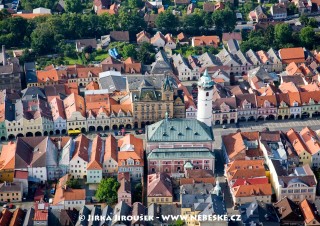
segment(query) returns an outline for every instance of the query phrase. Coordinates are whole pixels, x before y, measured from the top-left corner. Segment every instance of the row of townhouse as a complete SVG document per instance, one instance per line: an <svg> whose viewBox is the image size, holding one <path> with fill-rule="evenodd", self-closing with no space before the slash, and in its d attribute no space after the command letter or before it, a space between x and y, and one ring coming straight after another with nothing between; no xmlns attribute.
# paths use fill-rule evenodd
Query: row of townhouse
<svg viewBox="0 0 320 226"><path fill-rule="evenodd" d="M132 180L140 180L143 176L143 168L144 164L143 151L143 140L135 137L131 134L129 134L117 141L111 134L104 142L98 134L92 141L84 135L80 135L73 140L68 141L72 144L66 143L62 150L62 155L60 161L60 165L64 170L63 174L68 173L72 178L81 179L86 179L88 183L99 183L101 179L107 176L115 176L119 173L124 173L128 172Z"/></svg>
<svg viewBox="0 0 320 226"><path fill-rule="evenodd" d="M92 140L83 135L80 135L74 139L70 137L59 137L53 138L47 137L19 137L16 142L10 142L6 145L3 145L0 157L1 162L0 169L0 180L10 182L14 181L16 171L22 172L26 172L28 181L45 183L46 181L58 179L62 176L67 174L74 178L86 179L87 183L99 183L103 177L110 176L114 176L121 172L122 173L128 172L132 180L140 180L143 176L143 169L144 163L143 150L143 140L135 137L130 134L117 141L111 134L106 140L102 140L100 136L96 135Z"/></svg>
<svg viewBox="0 0 320 226"><path fill-rule="evenodd" d="M240 121L269 120L279 120L293 118L310 118L318 116L320 111L320 91L299 92L277 93L261 96L251 93L244 93L237 95L229 96L225 96L221 98L217 98L213 103L213 124L219 124L234 123Z"/></svg>
<svg viewBox="0 0 320 226"><path fill-rule="evenodd" d="M287 132L277 131L249 132L237 132L222 136L222 148L226 162L228 163L238 159L267 159L279 161L289 173L292 173L297 166L301 166L308 165L313 168L317 168L320 167L320 138L311 128L307 127L298 132L293 129L288 130Z"/></svg>
<svg viewBox="0 0 320 226"><path fill-rule="evenodd" d="M20 93L9 90L2 90L0 97L0 136L2 140L11 139L24 136L44 136L56 134L65 134L69 131L78 130L82 132L93 131L107 131L111 129L115 130L125 128L129 129L134 128L142 128L159 120L164 118L167 112L169 117L182 118L194 118L196 114L196 108L192 97L184 86L169 75L157 77L157 80L151 75L135 75L124 77L119 74L102 77L100 81L115 88L111 93L103 86L101 90L97 84L91 81L92 89L86 90L84 97L80 96L77 92L66 93L64 85L56 85L43 88L37 87L28 87Z"/></svg>

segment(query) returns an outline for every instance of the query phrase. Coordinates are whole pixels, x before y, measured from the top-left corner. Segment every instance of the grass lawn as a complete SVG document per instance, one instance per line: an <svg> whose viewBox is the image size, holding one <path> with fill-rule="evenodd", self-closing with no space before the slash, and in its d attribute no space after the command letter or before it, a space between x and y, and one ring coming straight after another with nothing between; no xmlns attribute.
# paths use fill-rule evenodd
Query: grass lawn
<svg viewBox="0 0 320 226"><path fill-rule="evenodd" d="M108 57L110 55L106 52L102 52L98 53L95 54L97 54L95 58L94 57L94 61L102 61Z"/></svg>
<svg viewBox="0 0 320 226"><path fill-rule="evenodd" d="M82 64L82 61L78 58L76 59L68 57L64 57L64 61L68 63L67 64L71 65L78 64Z"/></svg>

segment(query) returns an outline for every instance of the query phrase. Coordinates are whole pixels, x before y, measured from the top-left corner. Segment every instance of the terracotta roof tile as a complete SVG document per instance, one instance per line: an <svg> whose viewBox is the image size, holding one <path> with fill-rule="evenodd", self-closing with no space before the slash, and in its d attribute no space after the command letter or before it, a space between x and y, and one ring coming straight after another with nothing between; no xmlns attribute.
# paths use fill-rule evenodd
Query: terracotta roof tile
<svg viewBox="0 0 320 226"><path fill-rule="evenodd" d="M118 153L118 165L122 165L122 161L126 161L128 159L139 160L140 164L135 166L143 166L144 162L143 157L143 140L135 137L133 134L128 134L122 138L118 140L118 148L119 146L120 150Z"/></svg>
<svg viewBox="0 0 320 226"><path fill-rule="evenodd" d="M299 92L299 90L296 85L292 82L284 82L280 84L279 89L280 89L282 93L297 92Z"/></svg>
<svg viewBox="0 0 320 226"><path fill-rule="evenodd" d="M288 94L289 99L290 103L290 106L294 106L295 102L297 105L297 106L301 106L301 102L300 93L298 92L291 92L289 93Z"/></svg>
<svg viewBox="0 0 320 226"><path fill-rule="evenodd" d="M217 36L196 36L192 38L193 42L193 45L196 46L207 46L209 45L218 46L220 42L220 38Z"/></svg>
<svg viewBox="0 0 320 226"><path fill-rule="evenodd" d="M297 64L295 62L291 62L286 68L286 71L288 75L294 75L298 73L302 73L302 72L299 68Z"/></svg>
<svg viewBox="0 0 320 226"><path fill-rule="evenodd" d="M72 157L72 159L79 156L79 157L83 159L84 161L89 162L89 158L88 153L89 143L90 141L85 135L81 134L80 135L79 134L75 140L75 148L74 153Z"/></svg>
<svg viewBox="0 0 320 226"><path fill-rule="evenodd" d="M305 62L305 60L304 49L301 47L297 47L295 48L284 48L279 50L279 54L281 59L282 59L283 63L284 63L288 64L292 62L301 63Z"/></svg>
<svg viewBox="0 0 320 226"><path fill-rule="evenodd" d="M173 195L172 187L172 183L170 178L167 174L163 173L158 173L154 174L148 175L147 183L148 181L147 190L147 196L150 197L172 197Z"/></svg>
<svg viewBox="0 0 320 226"><path fill-rule="evenodd" d="M316 214L316 209L314 205L310 203L311 202L306 199L305 199L299 205L305 219L305 223L308 224L312 224L313 221L316 221L316 223L320 223L320 219L318 214Z"/></svg>
<svg viewBox="0 0 320 226"><path fill-rule="evenodd" d="M299 155L303 152L308 150L301 137L300 134L293 129L290 129L286 134L290 142L297 153Z"/></svg>
<svg viewBox="0 0 320 226"><path fill-rule="evenodd" d="M9 225L10 222L13 214L7 209L3 209L1 213L2 215L0 219L0 225L3 226L1 225L5 226Z"/></svg>
<svg viewBox="0 0 320 226"><path fill-rule="evenodd" d="M111 134L106 138L105 149L104 158L104 162L105 161L110 158L115 159L113 160L118 161L118 156L117 158L118 153L117 146L117 141L115 137Z"/></svg>
<svg viewBox="0 0 320 226"><path fill-rule="evenodd" d="M53 98L50 102L51 109L52 113L53 120L57 120L60 116L62 119L66 119L66 117L64 109L63 101L59 98Z"/></svg>
<svg viewBox="0 0 320 226"><path fill-rule="evenodd" d="M272 189L271 184L256 184L254 185L243 185L235 187L232 189L235 197L246 197L263 196L271 196L272 194Z"/></svg>
<svg viewBox="0 0 320 226"><path fill-rule="evenodd" d="M86 117L85 110L85 105L84 98L79 95L72 93L63 101L65 109L66 117L69 120L74 112L78 112L84 117Z"/></svg>
<svg viewBox="0 0 320 226"><path fill-rule="evenodd" d="M300 134L307 147L310 154L313 155L319 152L320 150L320 140L318 136L315 131L308 127L306 127L300 131Z"/></svg>
<svg viewBox="0 0 320 226"><path fill-rule="evenodd" d="M21 226L23 224L24 220L25 213L21 208L17 208L14 212L9 226Z"/></svg>
<svg viewBox="0 0 320 226"><path fill-rule="evenodd" d="M99 90L99 84L96 82L92 81L84 88L87 90Z"/></svg>
<svg viewBox="0 0 320 226"><path fill-rule="evenodd" d="M3 170L15 169L15 162L16 152L17 144L11 141L7 144L2 146L2 149L0 157L0 169Z"/></svg>
<svg viewBox="0 0 320 226"><path fill-rule="evenodd" d="M42 14L26 13L21 13L17 14L12 14L12 17L21 17L25 19L33 19L37 17L44 16L49 16L52 14Z"/></svg>
<svg viewBox="0 0 320 226"><path fill-rule="evenodd" d="M28 179L28 171L16 170L15 169L14 178L21 179Z"/></svg>
<svg viewBox="0 0 320 226"><path fill-rule="evenodd" d="M99 135L96 135L92 142L91 153L90 161L87 166L87 170L102 170L102 166L101 161L102 163L103 142L104 142Z"/></svg>

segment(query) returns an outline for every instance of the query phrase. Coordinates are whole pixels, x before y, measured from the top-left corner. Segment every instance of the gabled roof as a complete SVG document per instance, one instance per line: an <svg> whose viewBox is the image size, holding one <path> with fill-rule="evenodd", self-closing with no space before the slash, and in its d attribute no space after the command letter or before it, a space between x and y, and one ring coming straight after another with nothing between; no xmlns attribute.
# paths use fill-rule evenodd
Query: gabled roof
<svg viewBox="0 0 320 226"><path fill-rule="evenodd" d="M68 119L70 119L73 113L77 111L84 117L86 117L85 110L85 104L84 99L82 96L72 93L63 101L65 109L66 117Z"/></svg>
<svg viewBox="0 0 320 226"><path fill-rule="evenodd" d="M297 153L299 155L303 152L308 150L307 146L306 146L301 137L300 134L293 129L290 129L286 134L290 142Z"/></svg>
<svg viewBox="0 0 320 226"><path fill-rule="evenodd" d="M120 181L120 186L118 190L118 193L127 193L131 194L131 186L130 181L129 181L124 178L123 177Z"/></svg>
<svg viewBox="0 0 320 226"><path fill-rule="evenodd" d="M52 114L53 120L57 120L60 116L62 119L66 119L66 115L65 114L63 101L59 98L56 97L54 98L50 101L50 103Z"/></svg>
<svg viewBox="0 0 320 226"><path fill-rule="evenodd" d="M102 170L102 158L104 145L103 142L104 142L99 135L96 135L92 142L91 152L90 161L87 166L87 170Z"/></svg>
<svg viewBox="0 0 320 226"><path fill-rule="evenodd" d="M288 222L298 222L296 221L303 222L304 220L301 210L300 211L299 205L294 202L287 197L286 197L274 204L274 205L277 210L279 218L283 223Z"/></svg>
<svg viewBox="0 0 320 226"><path fill-rule="evenodd" d="M317 212L315 205L311 203L311 202L306 199L299 204L299 205L304 217L306 225L307 224L312 224L314 220L316 223L320 223L320 218L318 214L316 214Z"/></svg>
<svg viewBox="0 0 320 226"><path fill-rule="evenodd" d="M129 31L111 31L110 33L110 37L111 41L118 41L129 42L130 40Z"/></svg>
<svg viewBox="0 0 320 226"><path fill-rule="evenodd" d="M148 175L148 179L147 192L147 196L150 197L171 197L173 196L172 183L170 177L165 173L158 173L154 174Z"/></svg>
<svg viewBox="0 0 320 226"><path fill-rule="evenodd" d="M23 224L25 213L21 208L17 208L14 212L9 226L21 226Z"/></svg>
<svg viewBox="0 0 320 226"><path fill-rule="evenodd" d="M304 61L305 57L304 50L302 47L297 47L295 48L283 48L279 50L279 54L282 60L286 60L303 59Z"/></svg>
<svg viewBox="0 0 320 226"><path fill-rule="evenodd" d="M255 184L253 185L242 185L232 188L233 193L235 197L247 197L264 196L271 196L272 194L272 189L271 184Z"/></svg>
<svg viewBox="0 0 320 226"><path fill-rule="evenodd" d="M8 226L10 222L13 214L12 213L11 211L6 208L4 208L1 213L0 224L1 225L6 226L7 224Z"/></svg>
<svg viewBox="0 0 320 226"><path fill-rule="evenodd" d="M300 131L300 135L306 145L307 149L308 147L308 151L312 156L320 151L320 140L318 136L315 131L308 127L306 127Z"/></svg>
<svg viewBox="0 0 320 226"><path fill-rule="evenodd" d="M84 160L84 161L89 162L89 156L88 156L90 141L85 135L81 134L80 135L79 134L75 140L75 149L72 158L73 159L77 157L79 157Z"/></svg>
<svg viewBox="0 0 320 226"><path fill-rule="evenodd" d="M106 138L105 146L104 161L109 160L107 159L111 158L116 161L118 161L118 157L117 142L116 138L111 134Z"/></svg>

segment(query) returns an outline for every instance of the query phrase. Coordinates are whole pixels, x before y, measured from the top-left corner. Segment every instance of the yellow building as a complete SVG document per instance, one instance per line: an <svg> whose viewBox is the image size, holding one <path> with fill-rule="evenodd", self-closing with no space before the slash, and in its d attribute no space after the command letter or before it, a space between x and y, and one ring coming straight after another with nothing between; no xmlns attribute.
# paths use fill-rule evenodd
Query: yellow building
<svg viewBox="0 0 320 226"><path fill-rule="evenodd" d="M312 156L308 151L308 150L299 133L294 130L295 129L291 129L287 132L287 136L290 142L297 153L299 157L299 165L305 165L307 164L311 166L312 162Z"/></svg>
<svg viewBox="0 0 320 226"><path fill-rule="evenodd" d="M173 199L172 188L172 183L170 177L165 173L157 173L149 175L148 174L148 179L147 184L148 182L147 193L147 198L148 206L153 203L162 204L172 204Z"/></svg>
<svg viewBox="0 0 320 226"><path fill-rule="evenodd" d="M185 106L183 96L177 89L177 85L175 80L171 77L167 76L163 78L151 76L146 76L137 78L128 76L129 89L131 92L131 97L133 105L133 112L134 128L143 128L146 126L165 118L167 112L169 117L180 118L185 118ZM136 82L140 80L140 83Z"/></svg>
<svg viewBox="0 0 320 226"><path fill-rule="evenodd" d="M16 143L12 142L10 142L7 144L2 146L2 148L0 158L0 181L5 182L3 181L12 182L14 177L15 161L16 147Z"/></svg>
<svg viewBox="0 0 320 226"><path fill-rule="evenodd" d="M23 186L21 182L13 182L15 183L10 182L7 182L0 184L0 201L3 202L20 202L22 201L23 191Z"/></svg>

